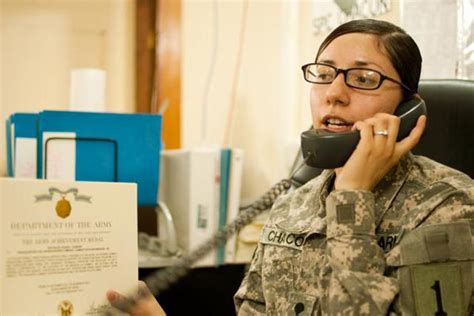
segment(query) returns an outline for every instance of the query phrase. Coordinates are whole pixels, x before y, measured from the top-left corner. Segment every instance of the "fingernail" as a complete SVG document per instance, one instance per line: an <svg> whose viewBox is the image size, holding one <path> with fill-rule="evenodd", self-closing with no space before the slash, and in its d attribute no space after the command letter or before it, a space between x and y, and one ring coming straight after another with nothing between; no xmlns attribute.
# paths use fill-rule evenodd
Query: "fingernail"
<svg viewBox="0 0 474 316"><path fill-rule="evenodd" d="M117 296L115 292L113 291L109 291L108 290L107 295L108 300L113 301L117 298Z"/></svg>

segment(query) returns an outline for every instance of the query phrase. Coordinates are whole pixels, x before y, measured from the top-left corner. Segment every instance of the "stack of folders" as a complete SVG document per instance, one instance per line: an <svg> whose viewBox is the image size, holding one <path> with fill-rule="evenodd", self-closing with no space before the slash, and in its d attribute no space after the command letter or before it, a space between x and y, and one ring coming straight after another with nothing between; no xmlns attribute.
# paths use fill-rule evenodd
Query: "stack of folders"
<svg viewBox="0 0 474 316"><path fill-rule="evenodd" d="M205 147L186 150L168 150L162 151L161 160L160 198L169 208L174 221L177 233L178 245L186 253L195 249L213 236L217 230L232 222L239 213L240 195L243 165L243 150L234 148L209 148ZM236 250L236 237L231 237L225 246L221 246L196 263L196 267L221 265L234 262Z"/></svg>
<svg viewBox="0 0 474 316"><path fill-rule="evenodd" d="M128 114L61 111L43 111L39 113L13 113L6 122L7 150L7 171L9 177L93 181L128 182L138 183L138 204L142 206L153 206L158 203L159 157L161 149L161 116L149 114Z"/></svg>

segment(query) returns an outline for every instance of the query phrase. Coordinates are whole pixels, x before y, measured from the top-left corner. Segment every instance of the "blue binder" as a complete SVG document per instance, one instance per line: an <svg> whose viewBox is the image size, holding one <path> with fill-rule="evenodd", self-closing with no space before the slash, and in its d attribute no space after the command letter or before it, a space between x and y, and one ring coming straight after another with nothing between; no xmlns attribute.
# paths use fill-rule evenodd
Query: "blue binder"
<svg viewBox="0 0 474 316"><path fill-rule="evenodd" d="M231 156L232 152L230 148L222 148L220 156L220 193L219 204L218 227L220 229L222 228L227 224L227 220L229 187L229 182L231 163ZM216 250L217 261L217 265L223 265L225 262L225 250L226 244L218 246Z"/></svg>
<svg viewBox="0 0 474 316"><path fill-rule="evenodd" d="M6 122L6 135L7 157L7 175L13 178L14 174L14 161L16 153L16 138L37 138L37 129L38 113L13 113Z"/></svg>
<svg viewBox="0 0 474 316"><path fill-rule="evenodd" d="M12 177L13 175L13 147L12 143L11 126L11 121L13 116L14 115L10 116L8 120L6 120L6 131L5 129L6 135L6 146L7 162L6 160L7 168L7 176Z"/></svg>
<svg viewBox="0 0 474 316"><path fill-rule="evenodd" d="M138 183L138 204L142 206L156 206L158 199L159 167L161 143L161 132L162 120L161 115L143 114L96 113L86 112L57 111L44 111L39 114L38 131L38 178L44 178L44 170L43 153L47 144L43 148L43 132L75 132L75 139L49 139L48 143L55 141L74 141L76 149L76 166L75 173L77 181L108 181L131 182ZM44 155L47 159L47 150Z"/></svg>

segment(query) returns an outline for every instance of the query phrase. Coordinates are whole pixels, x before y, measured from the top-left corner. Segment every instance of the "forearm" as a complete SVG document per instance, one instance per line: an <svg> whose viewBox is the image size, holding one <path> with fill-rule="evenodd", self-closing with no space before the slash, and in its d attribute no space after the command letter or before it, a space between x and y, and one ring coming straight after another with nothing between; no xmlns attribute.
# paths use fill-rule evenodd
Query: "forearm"
<svg viewBox="0 0 474 316"><path fill-rule="evenodd" d="M327 235L328 241L326 253L330 272L328 273L329 283L322 307L329 315L342 313L349 311L355 314L375 314L380 315L385 314L398 291L397 280L384 276L385 262L383 252L377 244L375 233L374 202L373 194L368 191L339 190L330 194L326 202L327 218Z"/></svg>
<svg viewBox="0 0 474 316"><path fill-rule="evenodd" d="M249 315L265 315L265 303L262 286L261 270L263 246L259 244L255 252L249 269L234 297L234 301L237 314L242 316Z"/></svg>

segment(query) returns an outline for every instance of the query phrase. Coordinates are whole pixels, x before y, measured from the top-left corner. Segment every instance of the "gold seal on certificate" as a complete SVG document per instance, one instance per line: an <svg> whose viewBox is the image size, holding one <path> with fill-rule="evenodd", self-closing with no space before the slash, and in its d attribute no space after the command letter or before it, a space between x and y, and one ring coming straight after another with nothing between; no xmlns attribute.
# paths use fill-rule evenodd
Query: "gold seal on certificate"
<svg viewBox="0 0 474 316"><path fill-rule="evenodd" d="M61 301L58 307L58 315L61 316L72 316L74 312L74 308L73 304L69 301L67 300Z"/></svg>
<svg viewBox="0 0 474 316"><path fill-rule="evenodd" d="M49 180L0 178L0 316L62 316L85 315L89 316L102 315L112 309L105 297L107 290L112 288L127 294L137 288L138 281L137 194L136 184L126 183L58 181ZM25 305L25 296L17 293L26 293L27 303Z"/></svg>
<svg viewBox="0 0 474 316"><path fill-rule="evenodd" d="M58 193L60 195L61 199L57 201L55 209L57 214L60 218L67 218L70 214L72 209L71 204L65 197L70 193L74 193L74 201L81 201L91 203L91 196L84 195L80 195L78 188L71 188L67 190L61 190L55 187L50 187L47 194L43 194L35 195L35 202L50 201L53 199L54 193Z"/></svg>
<svg viewBox="0 0 474 316"><path fill-rule="evenodd" d="M56 212L59 217L64 218L68 217L70 215L71 211L71 205L69 201L64 198L66 197L62 196L61 200L58 201L56 205Z"/></svg>

